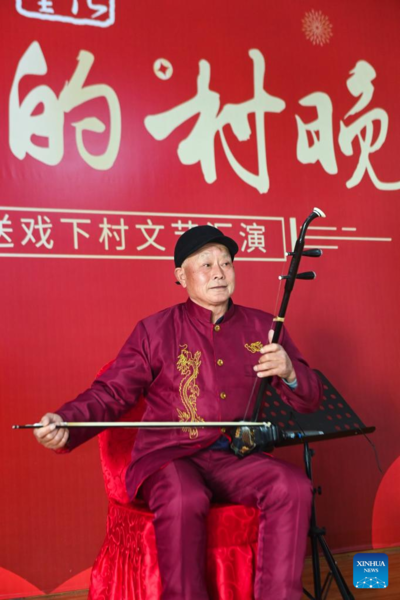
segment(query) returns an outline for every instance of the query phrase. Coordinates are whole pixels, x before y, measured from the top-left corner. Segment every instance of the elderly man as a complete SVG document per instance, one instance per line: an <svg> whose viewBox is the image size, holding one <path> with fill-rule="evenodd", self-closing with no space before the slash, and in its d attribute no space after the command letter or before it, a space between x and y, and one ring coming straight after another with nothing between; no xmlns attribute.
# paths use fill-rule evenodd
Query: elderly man
<svg viewBox="0 0 400 600"><path fill-rule="evenodd" d="M48 413L42 418L43 428L34 431L38 441L50 449L74 448L95 434L89 429L55 429L55 423L63 421L108 421L117 419L134 405L142 394L147 399L143 421L179 421L183 427L169 430L139 430L126 480L127 489L132 500L139 492L153 512L164 600L204 600L208 598L205 581L205 519L212 499L258 507L260 514L257 571L255 585L255 600L297 600L302 594L301 580L310 515L312 492L310 482L303 472L292 465L260 452L251 454L242 460L230 451L225 431L201 427L202 421L242 420L250 396L252 409L261 378L272 376L274 385L284 400L297 411L310 412L317 409L321 396L321 384L283 329L280 344L269 344L268 335L273 323L271 314L233 304L231 299L235 286L234 257L238 250L236 242L212 226L198 226L182 235L175 247L175 274L177 281L189 294L186 302L166 309L139 322L110 368L93 383L91 388L53 413ZM199 427L185 427L185 422L197 422Z"/></svg>

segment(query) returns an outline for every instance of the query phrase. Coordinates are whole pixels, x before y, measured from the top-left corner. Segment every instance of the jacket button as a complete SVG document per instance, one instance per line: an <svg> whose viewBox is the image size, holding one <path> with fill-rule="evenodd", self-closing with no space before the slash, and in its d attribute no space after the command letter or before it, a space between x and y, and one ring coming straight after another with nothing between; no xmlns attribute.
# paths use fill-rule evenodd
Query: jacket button
<svg viewBox="0 0 400 600"><path fill-rule="evenodd" d="M214 330L214 331L219 332L220 330L220 325L215 325Z"/></svg>
<svg viewBox="0 0 400 600"><path fill-rule="evenodd" d="M226 428L221 428L221 433L225 433L226 432Z"/></svg>
<svg viewBox="0 0 400 600"><path fill-rule="evenodd" d="M227 398L227 394L225 392L221 392L220 394L220 398L223 400L225 400Z"/></svg>
<svg viewBox="0 0 400 600"><path fill-rule="evenodd" d="M217 361L217 365L220 366L222 366L224 363L222 359L218 359Z"/></svg>

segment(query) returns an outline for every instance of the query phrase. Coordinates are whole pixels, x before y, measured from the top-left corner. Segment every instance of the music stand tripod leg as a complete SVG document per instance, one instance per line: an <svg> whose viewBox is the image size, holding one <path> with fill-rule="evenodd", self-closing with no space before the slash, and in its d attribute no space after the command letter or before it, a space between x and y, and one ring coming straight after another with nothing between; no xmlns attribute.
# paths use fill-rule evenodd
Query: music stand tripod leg
<svg viewBox="0 0 400 600"><path fill-rule="evenodd" d="M342 574L336 563L334 558L324 537L326 529L318 527L316 520L315 497L316 490L313 485L314 491L312 505L310 527L310 532L312 555L314 588L315 598L309 592L303 588L304 592L310 600L322 600L326 598L333 578L337 585L343 600L354 600L354 597L350 591ZM314 454L314 450L310 449L307 440L304 443L304 460L306 473L313 484L311 460ZM320 561L318 551L318 545L320 545L324 556L330 570L325 581L321 588L321 578Z"/></svg>
<svg viewBox="0 0 400 600"><path fill-rule="evenodd" d="M318 541L321 547L325 557L325 559L330 569L331 578L335 579L335 581L343 598L346 600L354 600L354 597L350 591L344 578L333 556L323 535L317 534Z"/></svg>

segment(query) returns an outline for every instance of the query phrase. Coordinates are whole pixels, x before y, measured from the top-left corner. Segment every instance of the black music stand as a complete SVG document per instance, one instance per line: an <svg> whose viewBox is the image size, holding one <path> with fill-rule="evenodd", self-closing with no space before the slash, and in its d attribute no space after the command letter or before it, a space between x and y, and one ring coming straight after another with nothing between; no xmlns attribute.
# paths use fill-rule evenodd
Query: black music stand
<svg viewBox="0 0 400 600"><path fill-rule="evenodd" d="M291 446L300 443L304 444L304 459L306 474L313 483L311 462L315 451L309 447L309 442L320 441L374 432L375 427L366 427L340 394L320 371L315 371L322 382L324 392L322 401L318 411L310 414L301 414L294 410L285 403L272 386L268 386L265 393L265 399L261 409L260 420L266 420L286 431L313 431L316 435L305 435L298 439L281 441L278 446ZM324 537L326 532L325 528L318 526L316 520L315 497L317 490L313 485L313 495L310 528L314 586L314 597L303 587L303 591L310 600L324 600L327 596L333 578L344 600L355 600L350 591L342 574L339 569ZM318 551L320 547L330 570L322 586L321 584L320 558Z"/></svg>

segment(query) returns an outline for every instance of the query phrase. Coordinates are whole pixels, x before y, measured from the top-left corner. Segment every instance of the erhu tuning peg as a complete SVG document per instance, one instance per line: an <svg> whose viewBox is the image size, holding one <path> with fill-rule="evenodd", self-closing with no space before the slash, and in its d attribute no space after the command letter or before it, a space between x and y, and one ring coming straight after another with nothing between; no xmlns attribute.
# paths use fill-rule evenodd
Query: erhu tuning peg
<svg viewBox="0 0 400 600"><path fill-rule="evenodd" d="M296 275L296 279L308 280L312 280L316 278L316 273L312 271L310 271L306 272L300 273Z"/></svg>
<svg viewBox="0 0 400 600"><path fill-rule="evenodd" d="M322 250L318 249L315 248L315 249L306 250L302 252L302 256L309 257L319 257L323 254ZM294 254L294 252L287 252L286 255L289 256L293 256Z"/></svg>
<svg viewBox="0 0 400 600"><path fill-rule="evenodd" d="M297 279L308 280L312 280L316 278L316 273L312 271L307 271L309 272L305 272L297 274L295 278ZM279 279L282 280L289 279L290 276L289 275L285 275L283 276L279 276Z"/></svg>

